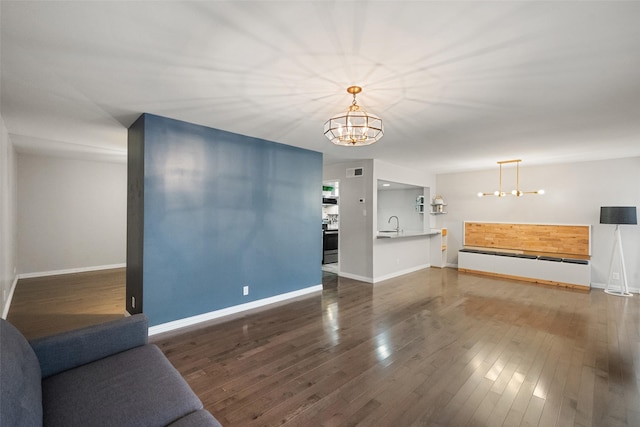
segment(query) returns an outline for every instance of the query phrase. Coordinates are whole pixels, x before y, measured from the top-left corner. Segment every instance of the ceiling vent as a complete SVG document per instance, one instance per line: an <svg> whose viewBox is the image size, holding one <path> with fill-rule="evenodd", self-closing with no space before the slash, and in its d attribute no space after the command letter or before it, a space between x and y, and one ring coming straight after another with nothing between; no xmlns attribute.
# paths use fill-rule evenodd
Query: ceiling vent
<svg viewBox="0 0 640 427"><path fill-rule="evenodd" d="M350 168L346 169L346 177L349 178L359 177L363 176L363 168L361 167L359 168Z"/></svg>

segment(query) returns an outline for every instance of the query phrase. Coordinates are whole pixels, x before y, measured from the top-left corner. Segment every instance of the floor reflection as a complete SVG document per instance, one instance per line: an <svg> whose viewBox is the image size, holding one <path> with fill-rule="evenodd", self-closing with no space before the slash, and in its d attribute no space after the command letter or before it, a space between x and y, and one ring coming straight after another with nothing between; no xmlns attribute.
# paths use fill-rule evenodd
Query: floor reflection
<svg viewBox="0 0 640 427"><path fill-rule="evenodd" d="M466 294L463 305L467 315L480 319L486 320L490 319L521 326L526 326L560 336L582 338L585 334L586 316L568 309L556 308L537 304L530 301L517 301L501 298L470 294Z"/></svg>

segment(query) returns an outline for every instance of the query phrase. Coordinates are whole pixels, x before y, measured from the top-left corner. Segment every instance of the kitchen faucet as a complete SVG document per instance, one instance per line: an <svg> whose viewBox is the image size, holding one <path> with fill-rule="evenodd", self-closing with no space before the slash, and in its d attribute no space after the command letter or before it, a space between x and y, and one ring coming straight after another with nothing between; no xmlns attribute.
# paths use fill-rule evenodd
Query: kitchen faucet
<svg viewBox="0 0 640 427"><path fill-rule="evenodd" d="M394 215L389 218L388 223L392 222L391 221L391 219L395 218L396 220L396 232L399 232L400 230L399 224L399 220L397 216Z"/></svg>

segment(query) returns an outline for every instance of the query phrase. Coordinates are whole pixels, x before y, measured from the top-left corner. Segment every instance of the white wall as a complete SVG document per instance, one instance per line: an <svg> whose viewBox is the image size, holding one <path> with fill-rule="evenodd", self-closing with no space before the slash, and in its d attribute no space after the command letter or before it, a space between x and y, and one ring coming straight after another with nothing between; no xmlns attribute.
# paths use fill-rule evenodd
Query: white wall
<svg viewBox="0 0 640 427"><path fill-rule="evenodd" d="M520 189L525 190L545 189L546 195L529 195L518 198L509 196L503 198L491 197L477 198L477 192L488 192L498 189L498 167L485 171L437 175L437 192L445 198L448 214L437 216L438 227L448 227L448 263L457 265L457 252L462 246L462 227L464 221L492 221L565 224L592 224L591 248L592 256L592 285L601 286L606 283L613 241L614 225L599 225L600 206L640 206L640 157L622 159L528 167L524 161L520 169ZM640 226L622 226L622 235L627 271L630 287L640 289ZM508 168L504 170L503 187L509 192L515 184L515 179Z"/></svg>
<svg viewBox="0 0 640 427"><path fill-rule="evenodd" d="M17 281L17 227L16 223L17 213L17 195L16 156L15 150L11 141L3 119L0 101L0 316L6 319L13 289ZM0 100L2 96L2 90L0 84ZM3 8L0 3L0 15ZM2 45L0 34L0 50Z"/></svg>
<svg viewBox="0 0 640 427"><path fill-rule="evenodd" d="M425 229L424 220L424 213L419 213L416 209L416 199L424 193L423 187L413 189L377 190L377 230L389 230L396 227L396 223L395 219L389 221L391 216L397 216L399 225L402 230L409 231L421 231Z"/></svg>
<svg viewBox="0 0 640 427"><path fill-rule="evenodd" d="M21 276L27 276L76 271L113 266L124 265L126 260L127 169L124 163L103 162L19 153L17 162L18 190L18 218L17 222L18 270Z"/></svg>
<svg viewBox="0 0 640 427"><path fill-rule="evenodd" d="M15 285L17 274L17 261L16 214L17 198L16 155L3 120L0 114L0 316L6 317L12 290Z"/></svg>
<svg viewBox="0 0 640 427"><path fill-rule="evenodd" d="M339 269L342 276L370 282L372 277L372 254L373 224L373 160L361 160L323 166L323 181L339 181L339 208L340 212L339 223ZM358 177L346 178L346 169L362 167L365 175ZM364 203L360 203L360 199L364 199Z"/></svg>
<svg viewBox="0 0 640 427"><path fill-rule="evenodd" d="M435 176L423 171L415 171L377 160L361 160L324 166L323 181L339 181L340 197L339 275L373 283L429 266L429 237L390 239L377 239L377 179L414 185L421 187L432 187L435 183ZM346 178L346 169L356 167L364 167L363 177ZM428 228L429 220L428 215L423 219ZM429 196L427 188L424 195L428 201ZM364 198L364 204L359 200Z"/></svg>
<svg viewBox="0 0 640 427"><path fill-rule="evenodd" d="M372 277L374 283L397 276L429 266L430 252L430 236L395 239L377 239L373 234ZM378 160L374 160L374 175L373 188L377 188L377 179L424 187L425 204L430 200L431 188L435 187L435 176L427 171L418 171L405 168ZM429 228L436 223L428 213L423 214L424 228ZM378 221L377 212L374 212L373 224L377 227ZM377 206L377 191L374 191L374 206Z"/></svg>

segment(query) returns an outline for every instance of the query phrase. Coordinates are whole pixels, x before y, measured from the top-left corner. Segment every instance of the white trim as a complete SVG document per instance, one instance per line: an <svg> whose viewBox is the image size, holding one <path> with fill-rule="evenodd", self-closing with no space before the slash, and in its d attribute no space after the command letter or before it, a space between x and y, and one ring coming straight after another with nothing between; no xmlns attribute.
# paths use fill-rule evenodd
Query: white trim
<svg viewBox="0 0 640 427"><path fill-rule="evenodd" d="M104 270L111 269L122 268L126 267L126 262L121 264L115 264L99 266L85 267L67 269L50 271L39 272L31 273L23 273L18 275L18 278L22 279L42 277L59 275L76 273L94 271Z"/></svg>
<svg viewBox="0 0 640 427"><path fill-rule="evenodd" d="M261 307L290 299L318 291L322 291L324 285L320 284L314 286L250 302L210 312L173 321L149 327L148 332L149 336L171 331L181 328L194 325L203 322Z"/></svg>
<svg viewBox="0 0 640 427"><path fill-rule="evenodd" d="M605 288L606 290L607 286L605 283L600 283L592 282L591 284L591 288L600 289L604 290ZM629 287L629 292L633 293L640 294L640 288Z"/></svg>
<svg viewBox="0 0 640 427"><path fill-rule="evenodd" d="M12 300L18 281L18 276L16 276L13 282L7 299L5 303L4 309L2 314L2 318L6 320L7 319L9 310Z"/></svg>
<svg viewBox="0 0 640 427"><path fill-rule="evenodd" d="M373 279L371 277L367 277L356 275L350 273L346 273L341 271L338 274L339 277L343 277L368 283L373 283Z"/></svg>
<svg viewBox="0 0 640 427"><path fill-rule="evenodd" d="M535 258L504 257L479 253L460 251L458 255L459 268L467 271L481 273L520 280L537 282L550 285L590 287L591 277L591 265L587 264L581 264L562 262L554 262L544 261L543 257Z"/></svg>
<svg viewBox="0 0 640 427"><path fill-rule="evenodd" d="M426 263L428 264L424 264L409 268L409 269L402 270L382 276L374 278L373 283L376 283L394 278L400 276L431 267L431 264Z"/></svg>

